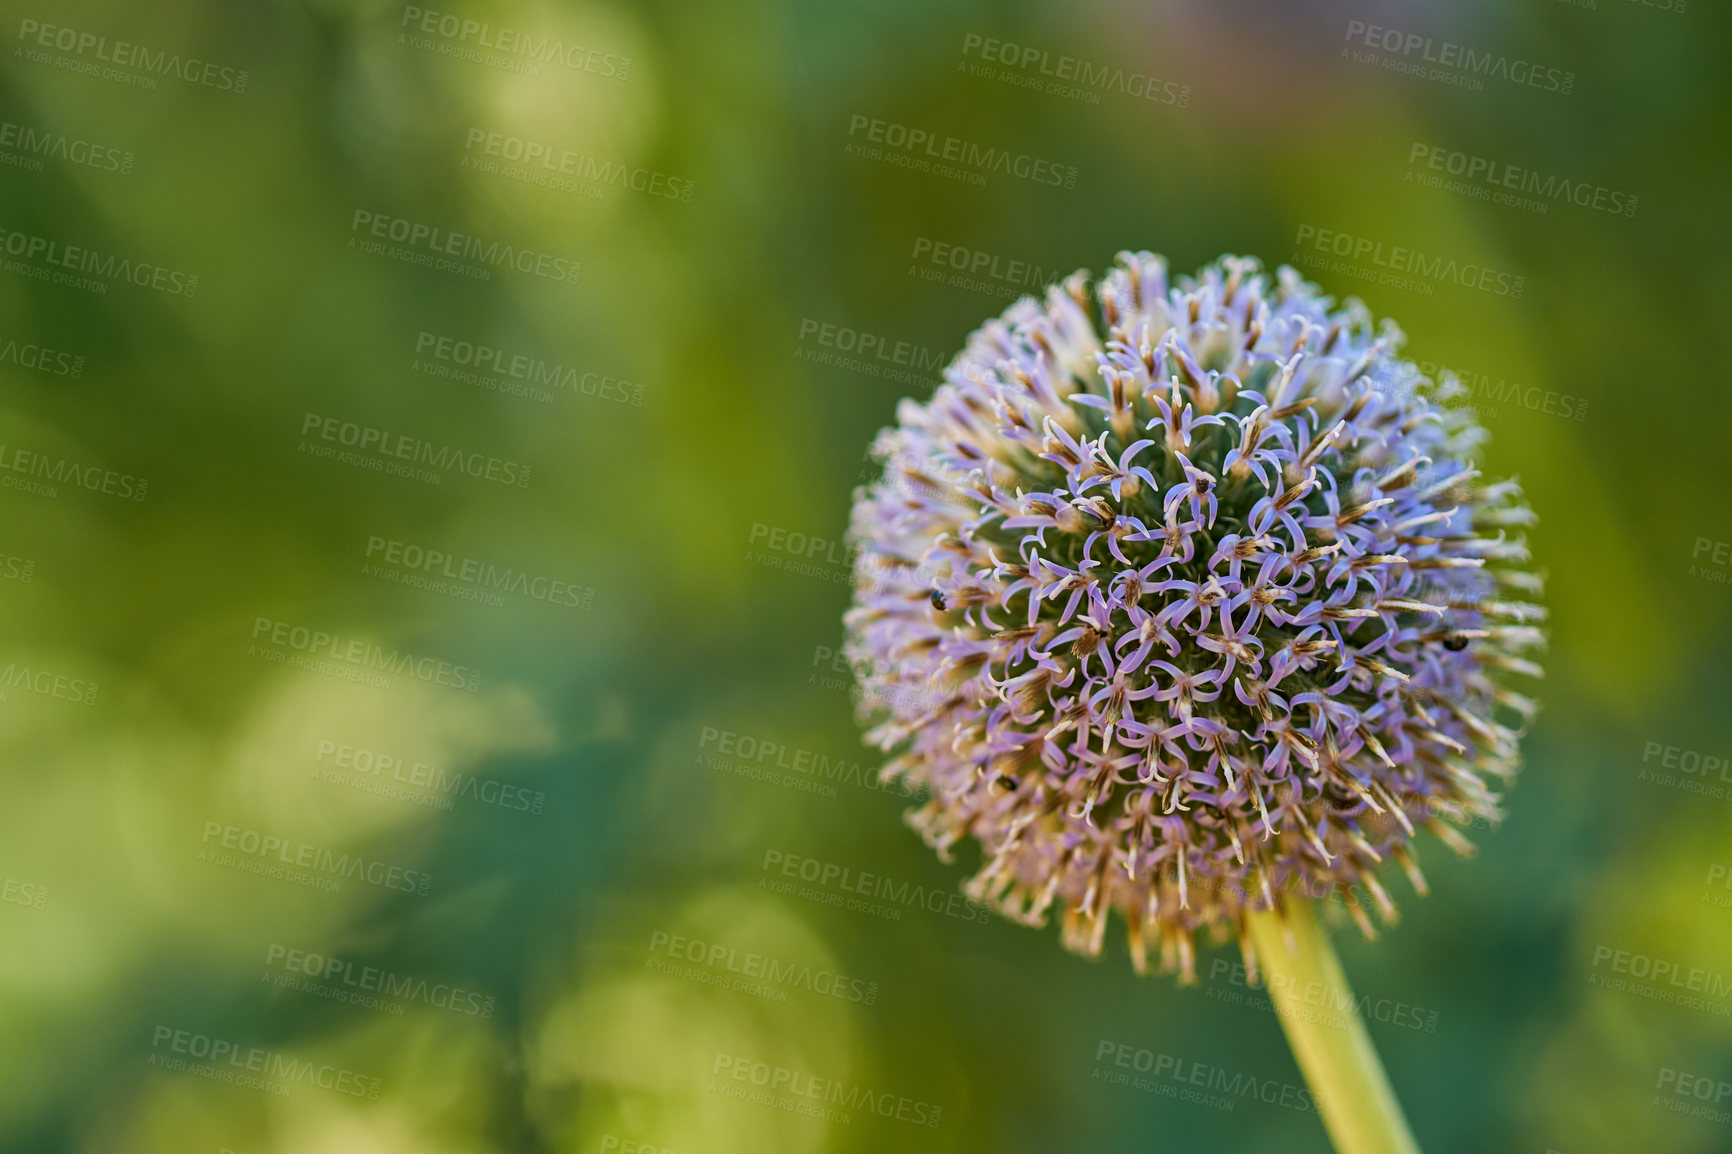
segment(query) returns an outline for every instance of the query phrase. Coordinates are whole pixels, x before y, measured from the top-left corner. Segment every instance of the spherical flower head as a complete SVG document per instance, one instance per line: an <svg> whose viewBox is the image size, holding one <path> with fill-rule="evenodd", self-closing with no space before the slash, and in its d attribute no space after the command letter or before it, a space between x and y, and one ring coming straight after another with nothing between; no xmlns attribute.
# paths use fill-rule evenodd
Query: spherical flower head
<svg viewBox="0 0 1732 1154"><path fill-rule="evenodd" d="M1393 860L1424 890L1410 844L1422 828L1464 853L1472 847L1455 828L1500 817L1489 782L1515 773L1519 732L1535 706L1505 682L1537 674L1539 587L1518 529L1533 520L1515 481L1486 482L1473 463L1484 435L1451 378L1436 385L1395 355L1403 336L1352 299L1341 308L1285 266L1270 280L1253 260L1229 257L1171 285L1162 257L1124 253L1091 295L1082 272L975 331L928 403L905 400L875 446L883 477L857 493L850 531L859 550L847 645L872 743L895 755L880 773L924 793L908 820L944 858L964 838L978 842L983 865L966 885L969 896L1029 925L1061 910L1065 945L1096 956L1113 909L1125 919L1133 964L1143 973L1154 945L1162 968L1194 981L1194 933L1244 938L1245 914L1336 891L1369 936L1368 903L1388 922L1396 911L1377 874Z"/></svg>

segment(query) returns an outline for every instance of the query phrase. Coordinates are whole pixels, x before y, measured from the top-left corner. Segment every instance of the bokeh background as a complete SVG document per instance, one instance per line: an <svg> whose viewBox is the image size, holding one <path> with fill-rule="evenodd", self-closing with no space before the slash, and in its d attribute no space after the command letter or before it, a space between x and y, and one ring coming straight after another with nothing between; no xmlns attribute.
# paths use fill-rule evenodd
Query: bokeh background
<svg viewBox="0 0 1732 1154"><path fill-rule="evenodd" d="M947 906L969 863L940 864L898 820L907 800L873 787L838 649L850 578L842 528L870 438L986 317L1057 276L1147 247L1187 271L1227 251L1285 263L1401 322L1411 358L1460 372L1492 433L1489 471L1520 475L1542 520L1532 535L1554 617L1544 706L1502 828L1475 831L1476 860L1421 847L1434 892L1375 944L1336 934L1395 1084L1427 1151L1732 1150L1732 736L1726 717L1732 524L1727 467L1729 21L1722 6L1683 0L1405 4L764 2L24 0L0 56L0 777L0 1148L173 1152L1325 1151L1320 1120L1278 1099L1300 1080L1265 997L1243 987L1232 948L1209 953L1197 988L1133 976L1121 944L1090 965L1036 933ZM893 125L1056 165L1060 182L914 166ZM788 893L780 865L809 859L941 896L859 911L834 883ZM826 1118L747 1098L752 1069L835 1081L857 1105ZM344 458L344 424L482 456L403 477L375 450ZM526 271L390 241L392 220L524 251ZM1483 178L1448 184L1472 157L1589 191L1501 203ZM1501 273L1490 291L1441 275L1381 276L1396 246ZM505 156L538 143L566 179L522 179ZM1175 1092L1216 1075L1259 1090L1198 1102ZM1448 42L1493 61L1483 74L1428 63ZM410 671L368 668L367 647L416 659Z"/></svg>

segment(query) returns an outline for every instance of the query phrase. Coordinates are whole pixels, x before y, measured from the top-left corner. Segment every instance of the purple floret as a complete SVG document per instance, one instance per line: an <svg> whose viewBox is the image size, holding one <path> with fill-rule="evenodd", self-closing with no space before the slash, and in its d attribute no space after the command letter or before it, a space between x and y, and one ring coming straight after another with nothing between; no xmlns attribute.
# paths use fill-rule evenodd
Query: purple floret
<svg viewBox="0 0 1732 1154"><path fill-rule="evenodd" d="M1367 899L1388 922L1396 911L1376 874L1392 858L1424 889L1409 843L1423 827L1459 851L1471 848L1455 827L1500 817L1488 780L1514 775L1519 732L1535 706L1504 683L1537 674L1539 587L1518 529L1533 520L1514 481L1486 484L1473 463L1485 435L1471 412L1445 403L1459 386L1432 383L1395 355L1403 336L1351 299L1341 309L1285 266L1269 281L1254 260L1228 257L1170 286L1162 257L1124 253L1090 299L1083 273L976 330L928 403L905 400L876 445L884 477L857 494L851 529L860 550L847 644L874 744L895 755L881 773L926 791L909 820L942 855L972 837L985 859L966 891L1017 921L1038 925L1057 907L1068 948L1098 955L1112 908L1123 916L1139 973L1155 945L1162 969L1193 977L1195 931L1243 934L1244 913L1336 890L1368 935Z"/></svg>

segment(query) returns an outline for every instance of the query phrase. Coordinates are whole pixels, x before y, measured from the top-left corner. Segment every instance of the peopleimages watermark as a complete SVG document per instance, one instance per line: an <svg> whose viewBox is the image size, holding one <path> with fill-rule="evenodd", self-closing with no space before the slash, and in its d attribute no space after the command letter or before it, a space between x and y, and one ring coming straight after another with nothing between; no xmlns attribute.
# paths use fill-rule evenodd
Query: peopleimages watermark
<svg viewBox="0 0 1732 1154"><path fill-rule="evenodd" d="M1522 298L1526 278L1471 262L1460 262L1455 259L1307 224L1300 224L1295 239L1295 261L1304 267L1431 295L1436 283L1451 284L1513 299Z"/></svg>
<svg viewBox="0 0 1732 1154"><path fill-rule="evenodd" d="M95 76L148 90L155 90L159 79L176 79L189 84L240 94L247 88L248 71L121 40L110 41L106 36L26 18L21 20L17 39L24 44L15 53L32 62L52 65L77 74Z"/></svg>
<svg viewBox="0 0 1732 1154"><path fill-rule="evenodd" d="M1732 868L1722 863L1713 863L1708 866L1704 890L1700 899L1703 904L1711 904L1723 909L1732 909Z"/></svg>
<svg viewBox="0 0 1732 1154"><path fill-rule="evenodd" d="M846 1125L853 1123L852 1111L864 1109L874 1116L937 1129L942 1120L943 1107L904 1095L879 1091L840 1079L819 1077L809 1073L719 1052L712 1066L711 1093Z"/></svg>
<svg viewBox="0 0 1732 1154"><path fill-rule="evenodd" d="M1031 293L1037 295L1047 285L1058 279L1059 274L1032 262L1018 259L1008 259L987 251L921 236L914 239L908 272L909 277L1002 299L1014 300Z"/></svg>
<svg viewBox="0 0 1732 1154"><path fill-rule="evenodd" d="M14 274L105 296L111 283L127 284L168 294L190 298L196 296L199 284L198 275L60 240L19 231L0 228L0 252L8 258L0 267Z"/></svg>
<svg viewBox="0 0 1732 1154"><path fill-rule="evenodd" d="M372 534L367 540L362 575L464 600L476 601L497 607L505 605L504 593L556 606L591 611L596 593L593 588L511 567L504 567L449 551Z"/></svg>
<svg viewBox="0 0 1732 1154"><path fill-rule="evenodd" d="M98 683L79 677L10 660L0 671L0 703L8 700L10 691L19 689L42 696L75 704L95 705L99 688Z"/></svg>
<svg viewBox="0 0 1732 1154"><path fill-rule="evenodd" d="M480 280L490 280L495 269L503 269L557 283L577 284L583 264L568 257L521 247L383 213L358 208L353 212L349 246L369 255L382 255L399 261Z"/></svg>
<svg viewBox="0 0 1732 1154"><path fill-rule="evenodd" d="M403 675L431 684L474 693L478 691L483 677L479 669L408 651L385 648L373 642L260 616L254 619L248 656L388 688L391 682L384 674Z"/></svg>
<svg viewBox="0 0 1732 1154"><path fill-rule="evenodd" d="M543 66L562 68L571 72L622 81L629 79L632 63L631 57L507 26L500 26L417 6L405 5L400 22L399 42L441 55L539 77Z"/></svg>
<svg viewBox="0 0 1732 1154"><path fill-rule="evenodd" d="M336 850L210 819L204 823L198 861L287 881L332 893L339 892L344 882L356 879L379 888L426 897L433 876L429 873L346 851Z"/></svg>
<svg viewBox="0 0 1732 1154"><path fill-rule="evenodd" d="M602 1136L599 1154L678 1154L674 1150L657 1146L650 1143L624 1138L610 1133Z"/></svg>
<svg viewBox="0 0 1732 1154"><path fill-rule="evenodd" d="M1238 1101L1248 1099L1301 1112L1320 1114L1318 1099L1307 1087L1233 1071L1224 1067L1104 1038L1097 1042L1091 1079L1227 1111L1234 1110Z"/></svg>
<svg viewBox="0 0 1732 1154"><path fill-rule="evenodd" d="M213 1080L286 1097L296 1085L304 1085L363 1099L378 1100L383 1085L382 1080L339 1066L295 1058L288 1054L160 1023L154 1028L148 1064L174 1072L186 1072Z"/></svg>
<svg viewBox="0 0 1732 1154"><path fill-rule="evenodd" d="M0 902L37 910L45 910L49 894L48 887L35 883L27 882L9 877L0 877Z"/></svg>
<svg viewBox="0 0 1732 1154"><path fill-rule="evenodd" d="M0 443L0 487L52 499L59 497L59 485L66 485L126 500L142 502L148 494L149 484L147 479L95 465L84 465L72 459Z"/></svg>
<svg viewBox="0 0 1732 1154"><path fill-rule="evenodd" d="M758 886L771 892L898 921L905 909L919 909L969 922L990 922L992 911L956 891L933 888L797 854L772 849L765 852Z"/></svg>
<svg viewBox="0 0 1732 1154"><path fill-rule="evenodd" d="M444 476L453 474L485 480L508 487L527 488L533 466L466 449L331 416L309 412L304 415L297 450L313 456L431 484L440 484Z"/></svg>
<svg viewBox="0 0 1732 1154"><path fill-rule="evenodd" d="M746 993L778 1003L787 1002L789 990L866 1006L877 1004L879 983L749 950L663 930L654 930L652 934L645 969L719 988Z"/></svg>
<svg viewBox="0 0 1732 1154"><path fill-rule="evenodd" d="M1732 1125L1732 1109L1724 1105L1732 1095L1732 1082L1709 1075L1688 1073L1668 1066L1662 1066L1658 1068L1655 1087L1656 1093L1650 1104L1670 1112L1713 1121L1725 1125Z"/></svg>
<svg viewBox="0 0 1732 1154"><path fill-rule="evenodd" d="M1725 1000L1732 992L1732 981L1721 973L1683 964L1674 959L1660 958L1599 943L1594 949L1589 982L1599 988L1628 993L1651 1000L1722 1017L1732 1016L1732 1008Z"/></svg>
<svg viewBox="0 0 1732 1154"><path fill-rule="evenodd" d="M838 584L850 584L853 579L852 567L858 552L858 547L839 538L829 538L754 521L749 532L746 561Z"/></svg>
<svg viewBox="0 0 1732 1154"><path fill-rule="evenodd" d="M1103 93L1114 92L1128 97L1181 108L1189 105L1191 94L1190 85L1108 65L1098 64L1028 45L1020 45L970 32L964 35L960 70L972 75L1089 104L1101 104Z"/></svg>
<svg viewBox="0 0 1732 1154"><path fill-rule="evenodd" d="M21 583L30 583L33 579L36 564L36 560L0 552L0 580L9 580Z"/></svg>
<svg viewBox="0 0 1732 1154"><path fill-rule="evenodd" d="M1635 217L1639 200L1636 195L1586 181L1579 181L1416 141L1409 148L1407 172L1404 181L1541 214L1548 213L1552 204L1564 203L1617 216Z"/></svg>
<svg viewBox="0 0 1732 1154"><path fill-rule="evenodd" d="M881 782L875 772L839 753L834 758L822 752L762 737L706 725L701 729L697 762L703 767L778 784L789 784L830 797L838 796L834 785L845 784L869 792L913 796L913 790L904 784Z"/></svg>
<svg viewBox="0 0 1732 1154"><path fill-rule="evenodd" d="M1496 416L1500 411L1497 406L1508 403L1525 410L1577 421L1586 420L1590 400L1575 395L1544 389L1501 377L1495 380L1486 372L1443 365L1432 361L1419 361L1417 366L1421 374L1439 382L1445 374L1453 375L1463 388L1468 404L1483 416Z"/></svg>
<svg viewBox="0 0 1732 1154"><path fill-rule="evenodd" d="M949 699L949 694L917 685L875 685L869 689L863 687L855 677L844 650L833 646L816 645L810 661L806 684L847 693L858 703L872 708L893 709L899 708L916 713L924 713L941 705ZM904 794L911 795L914 790L904 787Z"/></svg>
<svg viewBox="0 0 1732 1154"><path fill-rule="evenodd" d="M1692 549L1689 575L1712 583L1725 584L1732 583L1732 543L1698 536Z"/></svg>
<svg viewBox="0 0 1732 1154"><path fill-rule="evenodd" d="M472 126L466 133L464 158L461 166L483 174L498 175L539 187L601 199L609 185L655 198L690 204L695 186L692 180L674 177L653 169L633 167L547 143Z"/></svg>
<svg viewBox="0 0 1732 1154"><path fill-rule="evenodd" d="M845 154L983 187L994 174L1066 189L1075 189L1078 175L1077 167L1034 156L865 115L858 112L851 115Z"/></svg>
<svg viewBox="0 0 1732 1154"><path fill-rule="evenodd" d="M53 160L77 167L87 167L103 173L130 174L135 160L133 152L48 129L41 129L6 120L0 122L0 164L35 172L44 171L46 161Z"/></svg>
<svg viewBox="0 0 1732 1154"><path fill-rule="evenodd" d="M600 400L641 407L644 397L644 386L599 372L563 364L536 355L509 350L488 343L422 331L416 335L412 370L505 394L516 395L551 405L557 390Z"/></svg>
<svg viewBox="0 0 1732 1154"><path fill-rule="evenodd" d="M1342 58L1475 91L1484 91L1489 78L1566 96L1572 91L1576 73L1448 41L1356 20L1348 20L1344 39L1349 43L1341 51Z"/></svg>
<svg viewBox="0 0 1732 1154"><path fill-rule="evenodd" d="M1724 800L1732 796L1732 756L1712 754L1673 745L1657 740L1647 740L1645 744L1637 779L1707 797Z"/></svg>
<svg viewBox="0 0 1732 1154"><path fill-rule="evenodd" d="M505 810L538 815L544 811L546 794L506 781L443 768L431 763L345 742L323 739L316 744L314 778L320 781L447 811L454 809L454 799L466 799Z"/></svg>
<svg viewBox="0 0 1732 1154"><path fill-rule="evenodd" d="M937 382L931 374L941 371L951 358L940 352L911 342L811 318L802 318L794 357L815 363L827 365L905 385L932 387Z"/></svg>
<svg viewBox="0 0 1732 1154"><path fill-rule="evenodd" d="M83 376L86 357L37 343L8 336L0 346L0 365L9 364L46 375L77 379Z"/></svg>
<svg viewBox="0 0 1732 1154"><path fill-rule="evenodd" d="M1246 966L1224 958L1214 958L1207 974L1209 987L1204 996L1228 1005L1239 1005L1275 1013L1298 1018L1336 1030L1348 1030L1355 1011L1364 1019L1404 1030L1436 1034L1440 1014L1396 999L1352 994L1316 981L1301 984L1285 974L1269 974L1263 987L1251 987ZM1223 980L1230 989L1220 989Z"/></svg>
<svg viewBox="0 0 1732 1154"><path fill-rule="evenodd" d="M1637 6L1660 12L1665 12L1675 15L1682 15L1687 9L1689 0L1628 0L1626 5L1618 5L1615 0L1610 0L1607 7L1618 7ZM1569 6L1589 10L1597 10L1601 6L1599 0L1559 0Z"/></svg>
<svg viewBox="0 0 1732 1154"><path fill-rule="evenodd" d="M492 1020L497 997L450 983L433 981L417 975L407 975L317 951L297 948L274 942L266 948L264 982L334 1001L401 1016L412 1003L461 1015Z"/></svg>

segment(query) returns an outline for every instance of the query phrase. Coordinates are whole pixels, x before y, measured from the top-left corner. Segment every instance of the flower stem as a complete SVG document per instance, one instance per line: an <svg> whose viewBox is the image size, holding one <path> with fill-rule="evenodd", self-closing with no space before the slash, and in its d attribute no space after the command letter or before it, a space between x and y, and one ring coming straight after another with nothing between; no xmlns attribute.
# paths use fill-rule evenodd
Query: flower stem
<svg viewBox="0 0 1732 1154"><path fill-rule="evenodd" d="M1420 1154L1370 1038L1335 952L1308 899L1294 899L1279 912L1260 912L1247 915L1248 933L1286 1037L1309 1086L1338 1154Z"/></svg>

